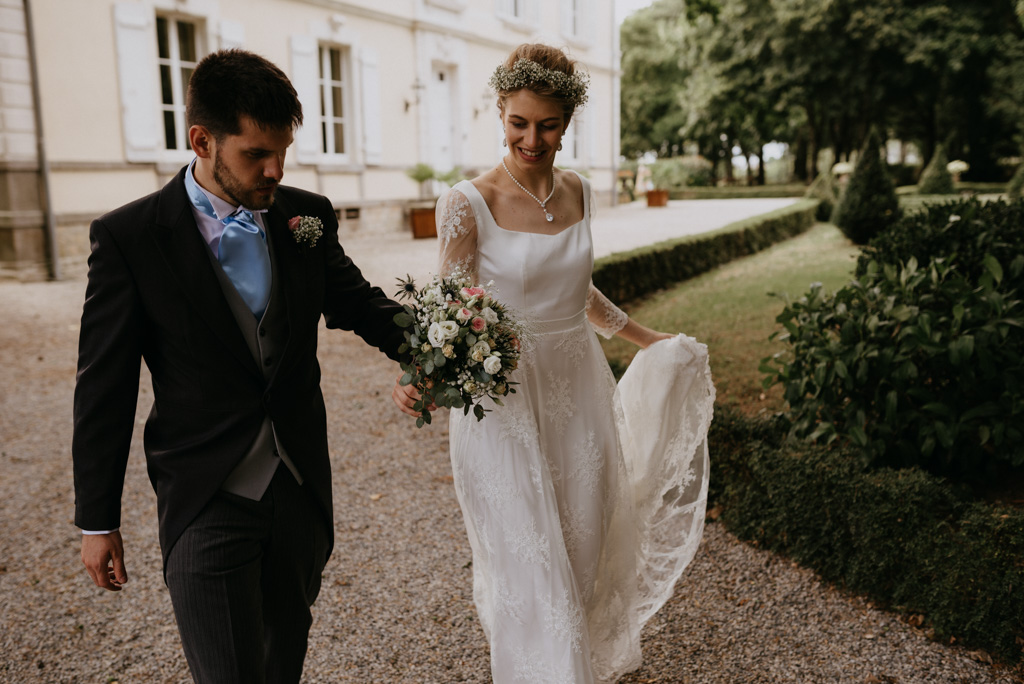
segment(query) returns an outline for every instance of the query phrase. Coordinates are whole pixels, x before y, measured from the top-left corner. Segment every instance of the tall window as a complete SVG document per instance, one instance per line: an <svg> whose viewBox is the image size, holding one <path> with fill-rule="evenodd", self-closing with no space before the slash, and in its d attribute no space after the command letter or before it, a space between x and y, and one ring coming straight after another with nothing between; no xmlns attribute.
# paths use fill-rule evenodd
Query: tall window
<svg viewBox="0 0 1024 684"><path fill-rule="evenodd" d="M185 94L189 80L198 60L197 27L195 23L177 18L158 16L156 21L159 65L161 89L161 111L164 134L165 146L167 150L186 150L190 149L187 133L185 114Z"/></svg>
<svg viewBox="0 0 1024 684"><path fill-rule="evenodd" d="M347 139L350 119L348 52L344 48L320 46L320 72L322 147L323 153L343 155L348 153Z"/></svg>

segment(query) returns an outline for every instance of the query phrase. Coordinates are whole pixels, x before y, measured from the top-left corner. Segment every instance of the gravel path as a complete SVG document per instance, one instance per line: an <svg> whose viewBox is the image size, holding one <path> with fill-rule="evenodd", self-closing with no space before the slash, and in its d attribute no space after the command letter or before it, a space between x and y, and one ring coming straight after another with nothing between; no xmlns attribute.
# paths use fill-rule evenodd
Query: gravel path
<svg viewBox="0 0 1024 684"><path fill-rule="evenodd" d="M79 534L74 526L70 442L77 334L84 280L56 283L0 283L0 495L0 682L189 682L160 568L154 496L146 475L139 430L134 439L123 501L123 525L130 582L119 595L93 588L78 560ZM392 407L389 395L396 367L352 335L324 331L320 341L324 391L330 418L337 545L316 606L305 682L488 682L487 650L471 601L470 552L451 484L444 419L421 431ZM1020 678L983 662L985 655L929 641L924 632L820 582L815 574L779 557L738 542L719 524L711 523L697 557L670 602L645 629L645 665L623 682L722 683L756 682L947 683L1021 682ZM138 412L140 426L153 400L145 377ZM392 260L386 273L404 272ZM411 255L427 248L405 245Z"/></svg>

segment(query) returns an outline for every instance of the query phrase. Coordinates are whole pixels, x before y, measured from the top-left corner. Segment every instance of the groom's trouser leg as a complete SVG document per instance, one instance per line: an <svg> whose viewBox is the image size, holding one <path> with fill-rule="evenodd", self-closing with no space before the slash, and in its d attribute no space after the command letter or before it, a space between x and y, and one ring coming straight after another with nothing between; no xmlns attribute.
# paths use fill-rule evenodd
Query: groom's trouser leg
<svg viewBox="0 0 1024 684"><path fill-rule="evenodd" d="M276 511L268 552L265 556L262 575L265 669L268 683L299 682L307 646L307 639L312 620L310 609L320 590L322 572L326 563L330 531L322 513L315 509L313 500L298 484L286 468L281 466L271 485ZM295 560L300 557L306 559L300 563Z"/></svg>
<svg viewBox="0 0 1024 684"><path fill-rule="evenodd" d="M325 562L329 531L326 523L286 469L281 467L260 502L223 492L217 494L180 537L167 558L166 578L188 665L197 684L250 683L284 684L299 681L311 618L309 609L319 590L320 576Z"/></svg>

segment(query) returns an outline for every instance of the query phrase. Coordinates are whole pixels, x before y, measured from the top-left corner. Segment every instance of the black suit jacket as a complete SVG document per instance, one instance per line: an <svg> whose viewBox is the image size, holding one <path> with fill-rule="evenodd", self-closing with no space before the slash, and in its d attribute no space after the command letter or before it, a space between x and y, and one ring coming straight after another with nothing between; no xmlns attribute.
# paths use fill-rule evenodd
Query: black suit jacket
<svg viewBox="0 0 1024 684"><path fill-rule="evenodd" d="M184 169L160 191L104 215L92 223L88 282L81 326L77 383L75 393L73 451L76 504L75 524L84 529L112 529L120 526L121 496L136 408L141 358L152 374L154 404L145 426L144 440L149 476L157 494L161 546L165 557L186 526L207 503L250 446L267 414L272 418L278 436L329 523L332 519L331 476L317 350L318 323L322 314L328 327L352 330L395 360L404 337L391 318L402 308L369 284L339 246L335 212L327 198L293 188L279 187L273 207L263 216L274 245L274 266L287 310L287 342L279 358L264 360L272 366L268 381L255 363L221 289L183 186ZM286 225L289 218L302 215L321 218L324 234L314 247L297 244Z"/></svg>

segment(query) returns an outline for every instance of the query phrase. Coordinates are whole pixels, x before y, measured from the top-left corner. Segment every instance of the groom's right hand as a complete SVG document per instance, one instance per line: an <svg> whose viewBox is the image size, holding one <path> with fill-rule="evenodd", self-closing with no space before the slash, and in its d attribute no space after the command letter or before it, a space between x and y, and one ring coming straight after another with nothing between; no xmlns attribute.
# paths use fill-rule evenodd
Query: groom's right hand
<svg viewBox="0 0 1024 684"><path fill-rule="evenodd" d="M119 530L105 534L91 535L83 535L81 555L84 564L91 578L97 586L113 591L120 591L123 584L128 581L124 563L123 543Z"/></svg>

